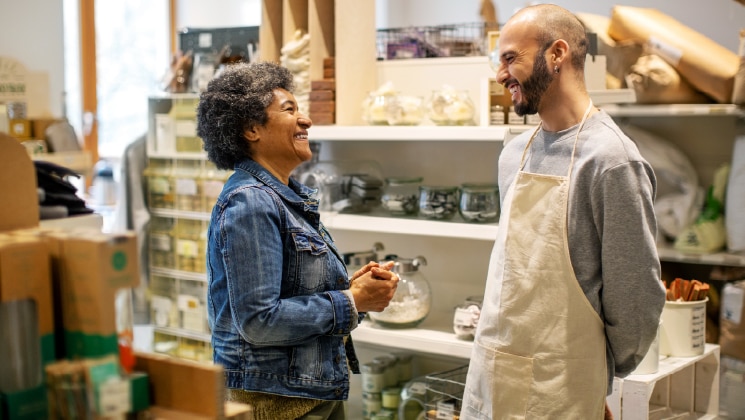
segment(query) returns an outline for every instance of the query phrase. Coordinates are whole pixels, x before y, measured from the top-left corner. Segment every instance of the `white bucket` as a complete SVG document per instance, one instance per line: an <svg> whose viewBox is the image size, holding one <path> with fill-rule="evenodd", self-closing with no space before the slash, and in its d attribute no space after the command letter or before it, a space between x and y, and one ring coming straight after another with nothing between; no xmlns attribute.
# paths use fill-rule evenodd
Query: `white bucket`
<svg viewBox="0 0 745 420"><path fill-rule="evenodd" d="M660 353L672 357L689 357L703 354L705 345L706 309L707 297L705 300L695 301L666 301L663 309L661 318L663 322L660 337Z"/></svg>
<svg viewBox="0 0 745 420"><path fill-rule="evenodd" d="M643 359L632 373L636 375L657 373L659 368L660 350L660 338L662 326L662 321L661 319L657 331L656 337L651 344L648 351Z"/></svg>

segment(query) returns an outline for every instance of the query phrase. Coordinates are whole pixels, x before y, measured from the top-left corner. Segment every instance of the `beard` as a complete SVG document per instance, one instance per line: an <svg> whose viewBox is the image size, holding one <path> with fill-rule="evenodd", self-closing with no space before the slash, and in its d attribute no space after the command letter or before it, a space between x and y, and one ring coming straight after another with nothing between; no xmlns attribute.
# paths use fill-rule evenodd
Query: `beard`
<svg viewBox="0 0 745 420"><path fill-rule="evenodd" d="M553 75L549 69L546 61L543 56L543 51L536 54L532 73L525 82L521 83L521 88L523 100L519 103L514 104L514 110L520 116L536 114L541 100L553 80Z"/></svg>

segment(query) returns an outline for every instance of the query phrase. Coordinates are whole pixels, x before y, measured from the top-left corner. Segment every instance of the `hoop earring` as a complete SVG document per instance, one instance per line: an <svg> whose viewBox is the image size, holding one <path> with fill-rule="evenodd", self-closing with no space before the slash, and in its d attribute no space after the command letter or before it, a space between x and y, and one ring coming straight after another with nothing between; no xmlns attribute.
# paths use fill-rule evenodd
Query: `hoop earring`
<svg viewBox="0 0 745 420"><path fill-rule="evenodd" d="M554 68L554 73L558 74L560 72L559 67L555 65Z"/></svg>

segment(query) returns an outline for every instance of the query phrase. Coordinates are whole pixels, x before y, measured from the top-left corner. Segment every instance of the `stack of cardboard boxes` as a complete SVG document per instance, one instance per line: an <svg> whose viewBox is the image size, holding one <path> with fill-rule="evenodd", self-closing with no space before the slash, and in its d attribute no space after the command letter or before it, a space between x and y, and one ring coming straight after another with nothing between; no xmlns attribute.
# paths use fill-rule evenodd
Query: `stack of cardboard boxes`
<svg viewBox="0 0 745 420"><path fill-rule="evenodd" d="M108 234L90 230L61 230L40 228L34 167L25 150L17 140L0 134L0 156L4 157L0 170L0 236L0 360L0 420L97 419L147 411L155 418L251 419L251 407L243 405L225 406L222 368L132 352L132 323L121 322L122 311L115 304L115 295L136 286L139 281L139 266L135 234L128 232Z"/></svg>

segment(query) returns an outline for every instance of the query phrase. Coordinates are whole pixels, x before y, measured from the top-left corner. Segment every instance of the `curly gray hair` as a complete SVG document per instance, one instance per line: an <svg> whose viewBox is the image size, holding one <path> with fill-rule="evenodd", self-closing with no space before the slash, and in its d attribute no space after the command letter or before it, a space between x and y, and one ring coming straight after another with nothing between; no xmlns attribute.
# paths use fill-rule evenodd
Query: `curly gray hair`
<svg viewBox="0 0 745 420"><path fill-rule="evenodd" d="M294 87L292 74L285 68L276 63L266 62L239 63L228 66L222 73L209 82L206 90L201 94L197 109L197 135L202 138L208 159L221 169L233 169L236 163L252 155L249 144L244 135L245 130L266 124L268 118L266 110L274 99L273 90L280 88L292 92Z"/></svg>

